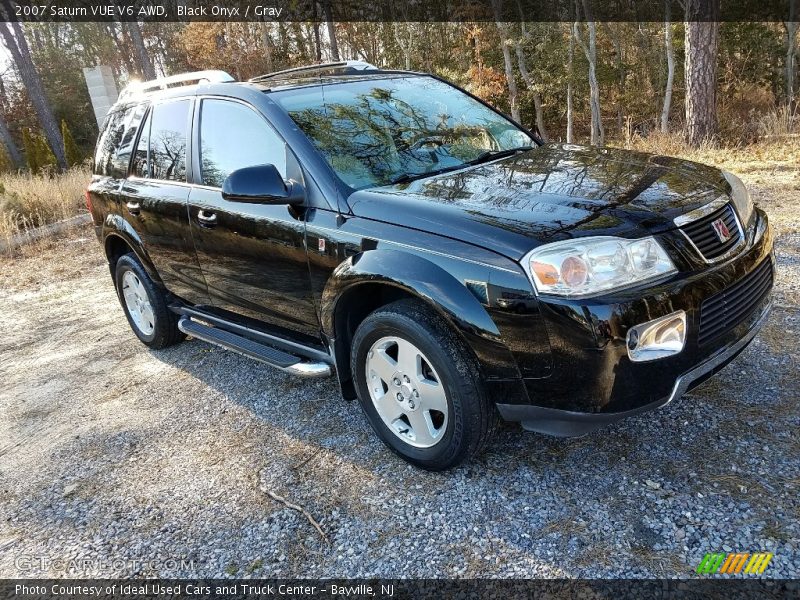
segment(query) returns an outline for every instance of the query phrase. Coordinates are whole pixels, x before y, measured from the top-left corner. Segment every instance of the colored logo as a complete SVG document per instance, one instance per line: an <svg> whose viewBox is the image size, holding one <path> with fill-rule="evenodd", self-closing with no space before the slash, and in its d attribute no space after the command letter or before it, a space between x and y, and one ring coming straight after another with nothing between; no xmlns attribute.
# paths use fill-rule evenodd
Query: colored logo
<svg viewBox="0 0 800 600"><path fill-rule="evenodd" d="M773 553L706 553L696 570L697 574L737 574L741 573L759 575L763 573L773 558Z"/></svg>
<svg viewBox="0 0 800 600"><path fill-rule="evenodd" d="M712 226L719 240L724 243L732 237L732 235L729 229L723 219L719 218L712 222Z"/></svg>

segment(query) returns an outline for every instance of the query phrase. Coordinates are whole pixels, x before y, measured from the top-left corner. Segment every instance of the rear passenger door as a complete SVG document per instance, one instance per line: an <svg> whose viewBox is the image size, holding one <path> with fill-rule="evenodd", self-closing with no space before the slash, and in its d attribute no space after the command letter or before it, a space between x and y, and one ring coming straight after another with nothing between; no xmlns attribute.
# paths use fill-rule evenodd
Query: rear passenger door
<svg viewBox="0 0 800 600"><path fill-rule="evenodd" d="M294 209L289 206L231 202L222 198L221 185L229 173L236 169L262 164L273 164L284 177L302 181L302 173L291 155L288 168L286 144L261 114L249 105L237 101L218 98L203 98L196 110L195 125L197 150L193 157L196 186L191 191L189 212L196 251L215 307L313 337L318 344L320 327L312 295L305 246L305 226L303 209Z"/></svg>
<svg viewBox="0 0 800 600"><path fill-rule="evenodd" d="M181 98L162 101L151 107L141 128L131 166L131 171L121 190L121 211L141 239L142 244L167 289L174 294L192 303L201 304L208 302L207 289L195 254L188 220L187 205L190 188L187 179L187 161L190 136L193 99Z"/></svg>

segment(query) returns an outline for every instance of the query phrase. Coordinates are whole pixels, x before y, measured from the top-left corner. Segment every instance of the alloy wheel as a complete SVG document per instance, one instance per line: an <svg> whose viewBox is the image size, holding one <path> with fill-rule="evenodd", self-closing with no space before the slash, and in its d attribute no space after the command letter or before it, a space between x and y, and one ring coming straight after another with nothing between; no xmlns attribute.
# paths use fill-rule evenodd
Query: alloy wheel
<svg viewBox="0 0 800 600"><path fill-rule="evenodd" d="M367 354L365 371L371 399L378 414L389 429L404 442L417 448L429 448L441 441L447 428L449 408L445 389L441 379L431 363L421 350L408 340L394 336L381 337L374 343Z"/></svg>

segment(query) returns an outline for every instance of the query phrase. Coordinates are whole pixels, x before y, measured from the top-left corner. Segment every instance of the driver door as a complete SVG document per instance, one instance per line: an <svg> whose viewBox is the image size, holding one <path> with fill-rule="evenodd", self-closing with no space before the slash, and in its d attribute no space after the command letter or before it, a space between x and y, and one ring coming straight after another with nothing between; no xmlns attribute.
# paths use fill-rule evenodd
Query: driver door
<svg viewBox="0 0 800 600"><path fill-rule="evenodd" d="M221 187L228 174L237 169L260 164L273 164L285 179L287 175L287 151L284 141L255 109L241 102L216 98L203 98L195 114L196 142L199 185L193 186L189 199L189 218L197 255L214 307L260 320L275 326L308 335L319 341L320 326L312 296L305 244L305 224L302 211L293 210L287 205L272 205L229 201L222 198Z"/></svg>

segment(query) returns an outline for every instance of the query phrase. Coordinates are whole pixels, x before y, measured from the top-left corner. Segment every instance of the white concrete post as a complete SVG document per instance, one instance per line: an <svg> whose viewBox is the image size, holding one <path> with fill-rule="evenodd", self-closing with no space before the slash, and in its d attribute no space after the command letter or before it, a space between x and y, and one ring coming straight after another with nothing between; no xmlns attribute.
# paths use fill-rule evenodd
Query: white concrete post
<svg viewBox="0 0 800 600"><path fill-rule="evenodd" d="M93 68L88 67L83 69L84 76L86 81L97 123L99 128L102 124L105 117L111 107L116 101L118 97L118 91L110 66L100 65Z"/></svg>

